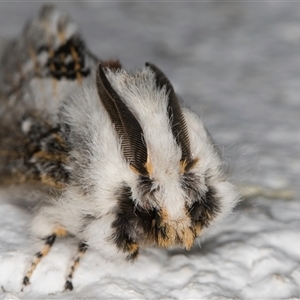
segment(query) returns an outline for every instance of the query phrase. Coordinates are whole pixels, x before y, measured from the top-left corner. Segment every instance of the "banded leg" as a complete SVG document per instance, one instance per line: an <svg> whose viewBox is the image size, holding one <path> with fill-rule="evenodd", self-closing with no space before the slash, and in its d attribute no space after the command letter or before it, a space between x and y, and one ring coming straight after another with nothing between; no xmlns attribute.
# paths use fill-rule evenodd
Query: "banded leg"
<svg viewBox="0 0 300 300"><path fill-rule="evenodd" d="M29 269L23 279L21 292L22 290L23 292L24 287L30 284L30 278L33 272L42 258L48 254L56 238L56 234L52 234L44 239L45 241L44 245L41 251L38 251L34 256L34 258Z"/></svg>
<svg viewBox="0 0 300 300"><path fill-rule="evenodd" d="M81 242L79 245L77 254L74 258L71 268L66 280L65 287L64 287L66 292L68 289L69 291L73 290L73 286L72 281L73 275L75 271L79 264L81 258L88 248L88 246L85 242Z"/></svg>
<svg viewBox="0 0 300 300"><path fill-rule="evenodd" d="M68 233L62 228L58 228L60 229L55 230L52 234L47 237L42 239L45 241L42 250L37 252L34 256L34 258L29 269L23 279L21 292L22 291L23 291L25 287L26 286L30 284L30 279L32 275L32 274L43 257L47 255L52 247L56 239L56 237L64 236Z"/></svg>

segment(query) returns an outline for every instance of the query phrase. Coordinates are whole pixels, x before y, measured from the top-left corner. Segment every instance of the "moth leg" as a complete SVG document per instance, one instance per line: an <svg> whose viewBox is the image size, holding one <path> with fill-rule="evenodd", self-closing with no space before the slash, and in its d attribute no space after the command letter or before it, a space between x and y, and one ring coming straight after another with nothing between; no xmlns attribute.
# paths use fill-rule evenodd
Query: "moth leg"
<svg viewBox="0 0 300 300"><path fill-rule="evenodd" d="M23 292L24 287L30 284L30 279L33 272L42 258L48 254L56 238L56 234L52 234L47 237L43 239L45 242L43 247L42 250L37 252L34 256L34 258L29 269L23 279L21 292L22 290Z"/></svg>
<svg viewBox="0 0 300 300"><path fill-rule="evenodd" d="M44 239L44 244L42 250L37 252L36 254L35 254L29 269L23 279L21 292L22 291L23 291L25 287L26 286L30 284L30 279L34 271L39 263L43 257L47 255L52 247L57 237L62 236L64 236L68 233L62 228L58 228L60 229L55 230L52 234L42 239L43 241Z"/></svg>
<svg viewBox="0 0 300 300"><path fill-rule="evenodd" d="M72 281L73 275L75 271L79 264L81 258L88 248L88 246L85 242L81 242L78 247L78 252L76 256L75 256L69 273L66 280L65 287L64 287L66 292L68 289L69 291L73 290L73 286Z"/></svg>

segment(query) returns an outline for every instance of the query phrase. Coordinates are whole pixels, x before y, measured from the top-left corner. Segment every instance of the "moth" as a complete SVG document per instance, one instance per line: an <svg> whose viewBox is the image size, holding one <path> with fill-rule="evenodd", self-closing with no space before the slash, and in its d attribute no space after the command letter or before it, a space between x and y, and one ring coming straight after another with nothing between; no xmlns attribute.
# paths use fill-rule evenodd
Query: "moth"
<svg viewBox="0 0 300 300"><path fill-rule="evenodd" d="M199 117L181 104L169 79L156 65L149 63L139 70L127 73L118 61L102 61L89 51L70 17L51 6L43 6L38 16L28 22L20 36L2 45L0 51L0 182L2 186L20 189L19 201L25 205L35 202L34 215L31 226L32 232L44 242L44 246L35 255L23 280L23 286L28 285L34 269L51 248L57 237L70 235L79 240L78 254L74 259L65 284L65 290L72 290L72 277L82 255L89 248L99 251L104 258L111 260L135 260L141 248L150 246L191 248L197 239L230 212L239 199L239 193L224 171L223 161L216 145ZM27 191L36 191L35 198Z"/></svg>

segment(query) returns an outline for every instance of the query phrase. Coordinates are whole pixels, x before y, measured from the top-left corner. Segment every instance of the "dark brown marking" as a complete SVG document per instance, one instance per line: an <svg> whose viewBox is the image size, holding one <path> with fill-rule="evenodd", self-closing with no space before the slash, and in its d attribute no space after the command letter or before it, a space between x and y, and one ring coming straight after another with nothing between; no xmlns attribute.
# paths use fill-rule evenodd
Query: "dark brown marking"
<svg viewBox="0 0 300 300"><path fill-rule="evenodd" d="M64 43L57 49L52 51L49 56L49 59L46 66L49 68L51 76L58 80L64 77L68 79L73 80L77 79L80 84L82 81L82 77L87 77L90 73L90 68L86 68L85 59L86 52L85 45L79 35L72 36L72 37ZM61 58L67 58L69 54L73 59L67 63ZM45 49L43 47L40 51Z"/></svg>
<svg viewBox="0 0 300 300"><path fill-rule="evenodd" d="M134 212L134 207L133 203L131 199L131 192L129 187L125 187L120 191L119 200L119 208L115 220L112 224L112 228L114 229L114 233L111 238L114 243L116 244L117 248L124 252L128 254L127 258L130 259L132 254L138 251L138 246L137 242L133 240L133 235L135 235L135 230L133 229L137 226L140 219ZM133 255L133 258L137 256Z"/></svg>
<svg viewBox="0 0 300 300"><path fill-rule="evenodd" d="M193 224L199 226L204 227L208 227L211 222L220 211L220 200L217 198L215 189L213 187L209 186L207 191L206 194L193 203L189 210L189 213L192 219Z"/></svg>

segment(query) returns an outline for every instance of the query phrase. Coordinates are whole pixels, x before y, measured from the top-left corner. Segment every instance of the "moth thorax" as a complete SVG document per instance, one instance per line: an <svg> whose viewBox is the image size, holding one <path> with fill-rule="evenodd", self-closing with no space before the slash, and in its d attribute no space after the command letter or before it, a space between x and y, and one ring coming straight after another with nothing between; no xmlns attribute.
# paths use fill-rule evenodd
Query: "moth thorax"
<svg viewBox="0 0 300 300"><path fill-rule="evenodd" d="M178 146L172 145L174 146L163 150L163 147L156 147L155 151L149 151L150 153L147 162L147 170L149 171L149 175L161 185L167 187L168 185L172 189L171 185L175 185L179 180L181 170L180 165L181 152Z"/></svg>

